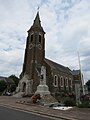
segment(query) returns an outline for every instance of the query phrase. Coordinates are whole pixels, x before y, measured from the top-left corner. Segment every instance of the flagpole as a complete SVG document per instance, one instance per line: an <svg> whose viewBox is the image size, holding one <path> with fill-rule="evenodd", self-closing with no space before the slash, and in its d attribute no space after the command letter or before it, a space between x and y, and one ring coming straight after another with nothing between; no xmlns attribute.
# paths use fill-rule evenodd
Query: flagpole
<svg viewBox="0 0 90 120"><path fill-rule="evenodd" d="M84 80L82 74L82 72L80 60L79 51L78 53L78 57L79 65L80 73L81 81L82 85L83 95L85 95L84 86Z"/></svg>

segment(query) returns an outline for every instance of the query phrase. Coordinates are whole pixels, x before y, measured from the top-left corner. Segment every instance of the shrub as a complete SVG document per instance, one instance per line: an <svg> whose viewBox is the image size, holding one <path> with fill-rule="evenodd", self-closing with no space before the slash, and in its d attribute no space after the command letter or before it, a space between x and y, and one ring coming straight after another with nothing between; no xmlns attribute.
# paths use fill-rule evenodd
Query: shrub
<svg viewBox="0 0 90 120"><path fill-rule="evenodd" d="M90 108L90 100L83 100L81 104L78 105L79 108Z"/></svg>
<svg viewBox="0 0 90 120"><path fill-rule="evenodd" d="M14 82L16 86L18 86L19 80L19 78L14 75L12 75L7 78L11 78Z"/></svg>
<svg viewBox="0 0 90 120"><path fill-rule="evenodd" d="M78 107L81 108L90 108L90 105L89 104L81 103L83 104L79 104Z"/></svg>
<svg viewBox="0 0 90 120"><path fill-rule="evenodd" d="M10 92L14 92L16 89L16 85L14 84L12 84L10 88Z"/></svg>
<svg viewBox="0 0 90 120"><path fill-rule="evenodd" d="M2 80L1 82L0 80L0 92L3 92L7 87L6 82Z"/></svg>
<svg viewBox="0 0 90 120"><path fill-rule="evenodd" d="M76 105L75 100L71 99L66 99L64 102L65 106L75 106Z"/></svg>

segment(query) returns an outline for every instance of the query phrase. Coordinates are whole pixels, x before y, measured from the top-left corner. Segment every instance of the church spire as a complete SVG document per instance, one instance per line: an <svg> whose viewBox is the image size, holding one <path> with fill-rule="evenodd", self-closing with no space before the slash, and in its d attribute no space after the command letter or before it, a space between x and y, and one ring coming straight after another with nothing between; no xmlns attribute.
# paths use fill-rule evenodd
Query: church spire
<svg viewBox="0 0 90 120"><path fill-rule="evenodd" d="M45 33L41 25L41 23L39 13L39 7L38 7L36 16L34 20L33 24L29 30L27 31L30 32L31 30L35 30L36 28L43 32L44 32L45 35Z"/></svg>
<svg viewBox="0 0 90 120"><path fill-rule="evenodd" d="M38 11L34 21L33 25L37 26L41 26L41 23L39 15L39 11Z"/></svg>

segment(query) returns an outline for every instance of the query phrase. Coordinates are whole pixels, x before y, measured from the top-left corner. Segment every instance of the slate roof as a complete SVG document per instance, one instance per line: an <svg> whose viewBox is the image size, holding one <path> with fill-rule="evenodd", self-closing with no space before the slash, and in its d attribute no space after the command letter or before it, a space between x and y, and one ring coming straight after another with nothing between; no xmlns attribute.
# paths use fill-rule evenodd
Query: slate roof
<svg viewBox="0 0 90 120"><path fill-rule="evenodd" d="M71 74L71 70L69 68L57 63L45 58L45 60L44 61L53 69L64 72L65 73Z"/></svg>
<svg viewBox="0 0 90 120"><path fill-rule="evenodd" d="M80 70L75 70L71 71L72 75L79 75L80 74Z"/></svg>

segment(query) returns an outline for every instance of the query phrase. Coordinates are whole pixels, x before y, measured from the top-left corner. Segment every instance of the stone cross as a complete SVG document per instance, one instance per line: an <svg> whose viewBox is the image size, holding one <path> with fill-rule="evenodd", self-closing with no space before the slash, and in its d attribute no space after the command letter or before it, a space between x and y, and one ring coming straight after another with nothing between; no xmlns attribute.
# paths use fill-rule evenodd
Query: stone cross
<svg viewBox="0 0 90 120"><path fill-rule="evenodd" d="M37 12L38 11L39 13L39 8L40 8L38 4Z"/></svg>

